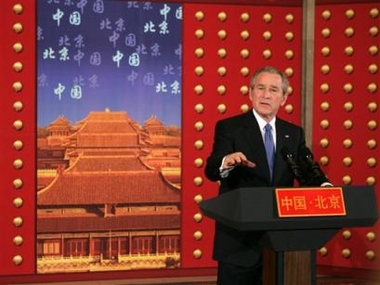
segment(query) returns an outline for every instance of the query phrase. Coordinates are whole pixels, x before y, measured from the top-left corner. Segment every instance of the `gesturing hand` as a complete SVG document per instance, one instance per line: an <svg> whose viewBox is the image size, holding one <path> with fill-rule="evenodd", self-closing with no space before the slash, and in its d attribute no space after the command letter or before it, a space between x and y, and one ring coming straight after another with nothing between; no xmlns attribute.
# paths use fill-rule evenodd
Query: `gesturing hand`
<svg viewBox="0 0 380 285"><path fill-rule="evenodd" d="M222 167L224 168L222 169L233 167L237 165L243 165L252 168L256 167L256 164L253 162L247 159L247 157L241 152L234 152L236 153L232 153L226 156Z"/></svg>

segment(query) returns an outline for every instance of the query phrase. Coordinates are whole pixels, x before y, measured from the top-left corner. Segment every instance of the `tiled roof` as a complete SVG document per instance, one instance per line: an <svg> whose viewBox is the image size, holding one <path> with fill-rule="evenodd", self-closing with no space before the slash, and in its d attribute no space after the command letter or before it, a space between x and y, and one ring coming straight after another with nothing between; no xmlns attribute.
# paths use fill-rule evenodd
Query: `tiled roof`
<svg viewBox="0 0 380 285"><path fill-rule="evenodd" d="M103 171L123 171L140 170L144 170L148 169L140 162L140 160L135 157L129 156L113 156L107 155L109 156L103 155L105 156L82 156L78 161L69 171L76 172Z"/></svg>
<svg viewBox="0 0 380 285"><path fill-rule="evenodd" d="M58 217L50 218L39 217L37 225L37 231L39 234L48 233L82 232L101 231L107 231L112 229L112 231L131 230L139 230L154 229L158 230L179 229L180 227L180 212L169 212L165 213L155 212L141 214L135 213L129 215L106 217L108 218L84 215L75 217Z"/></svg>
<svg viewBox="0 0 380 285"><path fill-rule="evenodd" d="M155 171L129 171L125 172L98 172L64 173L57 178L53 183L37 193L37 202L38 206L55 205L83 205L128 203L132 204L151 203L168 203L180 201L180 191L172 186L165 182L160 173Z"/></svg>
<svg viewBox="0 0 380 285"><path fill-rule="evenodd" d="M71 124L70 120L65 117L65 116L62 115L60 116L55 120L51 123L50 122L49 127L58 126L70 126Z"/></svg>
<svg viewBox="0 0 380 285"><path fill-rule="evenodd" d="M74 139L77 147L120 147L135 146L139 144L139 133L138 126L136 126L136 122L129 118L126 112L97 112L91 111L87 117L76 125L77 131L68 138L70 140Z"/></svg>

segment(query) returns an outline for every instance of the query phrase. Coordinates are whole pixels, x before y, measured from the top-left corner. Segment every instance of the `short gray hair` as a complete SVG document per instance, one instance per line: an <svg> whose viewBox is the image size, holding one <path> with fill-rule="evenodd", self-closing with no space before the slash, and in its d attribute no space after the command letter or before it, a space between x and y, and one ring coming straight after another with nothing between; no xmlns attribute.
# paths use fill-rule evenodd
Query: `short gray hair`
<svg viewBox="0 0 380 285"><path fill-rule="evenodd" d="M250 84L251 88L253 88L256 82L257 78L260 74L265 72L267 73L276 74L280 76L282 80L282 89L283 95L288 94L289 84L290 86L289 81L285 73L273 67L269 66L264 66L264 67L257 69L253 74L251 78Z"/></svg>

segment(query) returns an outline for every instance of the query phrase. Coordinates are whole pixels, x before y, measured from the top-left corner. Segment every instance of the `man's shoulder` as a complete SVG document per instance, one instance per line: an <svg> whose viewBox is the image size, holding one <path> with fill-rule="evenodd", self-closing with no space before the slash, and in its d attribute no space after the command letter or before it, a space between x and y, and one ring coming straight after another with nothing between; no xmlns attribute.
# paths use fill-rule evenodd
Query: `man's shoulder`
<svg viewBox="0 0 380 285"><path fill-rule="evenodd" d="M253 113L248 111L248 112L241 114L234 115L230 117L219 120L218 123L225 124L240 124L245 121L254 119Z"/></svg>
<svg viewBox="0 0 380 285"><path fill-rule="evenodd" d="M285 120L278 117L276 119L276 124L280 125L279 126L288 128L293 129L302 129L302 127L296 124Z"/></svg>

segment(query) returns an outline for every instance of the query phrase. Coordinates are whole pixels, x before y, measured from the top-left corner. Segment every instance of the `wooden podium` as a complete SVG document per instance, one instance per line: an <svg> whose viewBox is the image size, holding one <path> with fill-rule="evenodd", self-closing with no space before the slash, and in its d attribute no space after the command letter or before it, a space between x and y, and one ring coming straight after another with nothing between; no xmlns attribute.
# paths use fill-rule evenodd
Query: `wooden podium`
<svg viewBox="0 0 380 285"><path fill-rule="evenodd" d="M374 225L378 218L379 213L373 186L347 186L342 188L346 213L339 216L322 216L281 218L278 214L275 189L267 187L259 188L241 188L204 201L200 203L201 211L207 216L220 223L241 231L257 231L264 232L260 241L264 248L263 259L263 285L292 285L296 284L311 285L316 284L315 260L315 251L323 246L342 228L349 227L361 227Z"/></svg>

